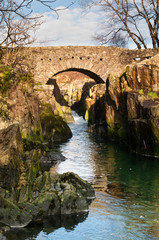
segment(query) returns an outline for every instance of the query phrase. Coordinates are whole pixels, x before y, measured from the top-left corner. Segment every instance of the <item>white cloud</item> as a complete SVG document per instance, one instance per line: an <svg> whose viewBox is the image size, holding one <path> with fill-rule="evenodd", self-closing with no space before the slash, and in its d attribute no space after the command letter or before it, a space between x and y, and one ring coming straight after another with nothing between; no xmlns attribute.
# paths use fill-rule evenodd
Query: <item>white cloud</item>
<svg viewBox="0 0 159 240"><path fill-rule="evenodd" d="M45 13L44 16L44 22L40 27L36 34L37 38L37 42L33 45L40 46L40 45L47 46L55 46L59 45L63 46L68 45L91 45L95 44L92 41L92 37L95 33L97 30L99 22L100 14L99 12L92 11L86 14L81 14L82 10L79 8L76 8L72 9L68 9L64 11L60 11L59 14L59 18L57 19L55 15L55 13Z"/></svg>

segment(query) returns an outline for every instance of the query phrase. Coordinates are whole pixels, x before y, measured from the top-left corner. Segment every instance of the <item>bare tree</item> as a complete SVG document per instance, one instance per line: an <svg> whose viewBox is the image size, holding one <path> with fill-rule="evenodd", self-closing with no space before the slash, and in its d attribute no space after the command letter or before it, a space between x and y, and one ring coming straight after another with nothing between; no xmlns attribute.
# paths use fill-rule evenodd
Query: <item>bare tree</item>
<svg viewBox="0 0 159 240"><path fill-rule="evenodd" d="M38 3L38 4L43 6L53 11L58 14L58 11L63 10L71 6L75 2L66 1L70 3L68 4L67 2L66 7L62 8L59 8L55 9L54 6L55 2L58 2L58 0L20 0L22 1L16 0L0 0L0 17L3 18L3 14L7 12L11 12L15 14L21 18L29 19L32 18L31 14L33 13L33 5L34 3ZM34 19L35 17L35 16L33 17Z"/></svg>
<svg viewBox="0 0 159 240"><path fill-rule="evenodd" d="M134 42L138 49L146 48L150 40L154 49L159 47L159 0L93 0L89 0L83 1L81 0L84 6L100 6L102 11L104 11L105 15L105 20L103 24L105 32L103 31L94 38L104 44L112 43L125 45L126 41L124 40L130 40L130 39Z"/></svg>
<svg viewBox="0 0 159 240"><path fill-rule="evenodd" d="M41 23L38 19L38 22L37 19L29 19L31 20L25 19L17 19L15 18L15 14L11 12L5 12L3 20L3 27L1 28L0 45L0 46L4 46L6 50L6 64L10 63L9 62L9 59L11 59L12 54L16 52L14 51L17 51L19 47L22 47L30 45L35 41L34 33L37 28Z"/></svg>
<svg viewBox="0 0 159 240"><path fill-rule="evenodd" d="M38 14L35 14L33 10L34 8L34 4L37 3L50 10L54 11L57 15L58 17L58 11L62 10L66 8L67 8L73 4L73 2L67 5L63 8L57 9L54 8L54 4L56 0L6 0L0 0L0 32L1 30L0 39L0 47L5 47L6 51L6 61L7 65L9 60L14 50L14 52L20 47L21 47L29 45L33 43L35 39L34 37L35 35L34 33L38 26L41 25L42 21L41 19L42 15Z"/></svg>

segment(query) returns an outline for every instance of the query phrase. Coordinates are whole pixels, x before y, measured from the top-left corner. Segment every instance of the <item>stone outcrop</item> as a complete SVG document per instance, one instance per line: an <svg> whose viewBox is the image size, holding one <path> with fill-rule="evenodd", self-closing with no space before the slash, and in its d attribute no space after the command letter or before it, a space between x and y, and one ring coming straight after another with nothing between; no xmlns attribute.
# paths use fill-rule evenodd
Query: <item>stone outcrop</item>
<svg viewBox="0 0 159 240"><path fill-rule="evenodd" d="M90 200L94 198L94 191L90 184L84 181L76 175L72 173L67 173L60 175L54 172L44 171L41 167L39 159L41 158L46 149L42 149L41 145L37 145L36 148L26 152L23 149L23 144L20 130L18 125L12 125L5 129L0 131L0 170L1 174L0 183L0 225L5 225L11 227L26 227L31 221L42 222L45 217L54 215L71 214L79 213L84 211L88 211Z"/></svg>
<svg viewBox="0 0 159 240"><path fill-rule="evenodd" d="M52 112L56 115L62 117L65 122L69 123L74 121L73 117L72 116L72 112L70 107L65 102L63 105L63 101L59 101L58 101L59 96L61 96L61 94L59 91L59 89L54 88L54 85L49 83L47 85L43 85L40 83L36 83L34 87L34 93L37 97L39 99L40 105L51 105ZM58 96L57 100L56 97L56 96ZM61 98L59 99L61 100Z"/></svg>
<svg viewBox="0 0 159 240"><path fill-rule="evenodd" d="M68 125L63 121L62 117L55 115L54 114L52 110L51 105L47 104L43 105L41 105L40 110L40 118L42 130L44 140L50 143L51 144L59 142L63 142L72 137L72 133Z"/></svg>
<svg viewBox="0 0 159 240"><path fill-rule="evenodd" d="M106 125L105 118L105 97L106 85L104 84L97 84L90 89L89 94L86 99L86 106L85 119L87 122L88 120L90 132L94 128L99 132L102 134L102 132L105 132Z"/></svg>
<svg viewBox="0 0 159 240"><path fill-rule="evenodd" d="M12 125L7 128L2 130L0 130L0 187L11 191L13 187L13 190L18 185L20 174L20 166L22 162L23 150L22 140L20 132L19 125Z"/></svg>
<svg viewBox="0 0 159 240"><path fill-rule="evenodd" d="M26 136L30 134L34 131L39 130L40 126L39 109L39 102L36 96L33 91L33 84L34 86L33 78L30 74L24 73L16 73L11 69L2 68L0 69L2 85L3 86L0 90L0 129L6 128L12 124L19 124L22 135ZM7 85L3 83L7 81ZM4 77L7 76L7 80L6 77Z"/></svg>
<svg viewBox="0 0 159 240"><path fill-rule="evenodd" d="M89 97L86 101L87 108L86 117L89 122L91 130L98 129L101 124L103 126L102 131L98 131L103 135L119 141L129 146L131 151L142 155L159 157L159 110L159 55L156 55L154 58L146 60L140 63L127 66L124 72L119 76L114 74L110 74L106 82L106 91L104 86L102 93L101 90L91 88L90 91ZM98 100L94 99L99 95Z"/></svg>
<svg viewBox="0 0 159 240"><path fill-rule="evenodd" d="M155 57L150 60L145 60L142 62L138 64L134 64L130 66L127 66L125 74L123 79L127 80L126 81L126 85L125 87L129 86L128 87L134 90L143 90L144 93L154 92L158 92L159 90L159 55L158 53ZM122 81L123 86L124 88L124 85Z"/></svg>
<svg viewBox="0 0 159 240"><path fill-rule="evenodd" d="M60 175L53 173L45 172L35 179L31 191L30 200L20 197L16 204L5 196L0 195L0 201L1 205L0 210L0 223L13 228L18 227L23 227L27 226L31 222L35 222L42 223L45 218L51 216L63 215L70 214L75 214L83 212L88 211L89 204L94 197L94 191L91 185L81 179L76 175L72 173L68 173Z"/></svg>

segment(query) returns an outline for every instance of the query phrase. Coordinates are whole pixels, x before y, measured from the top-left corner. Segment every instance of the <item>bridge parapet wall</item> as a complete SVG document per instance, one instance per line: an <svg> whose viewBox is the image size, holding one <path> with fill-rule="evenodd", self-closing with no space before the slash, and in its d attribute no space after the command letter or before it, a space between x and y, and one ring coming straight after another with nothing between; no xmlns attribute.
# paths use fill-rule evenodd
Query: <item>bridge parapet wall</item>
<svg viewBox="0 0 159 240"><path fill-rule="evenodd" d="M87 70L94 73L100 77L104 81L106 81L108 74L112 72L118 75L123 71L124 67L133 63L133 62L140 61L146 58L150 58L159 53L159 50L148 49L144 50L132 50L120 48L99 46L95 47L91 46L66 46L64 47L43 47L23 48L19 53L20 56L23 56L20 63L28 70L31 71L34 76L35 81L40 82L44 84L52 77L58 73L70 69L82 69Z"/></svg>

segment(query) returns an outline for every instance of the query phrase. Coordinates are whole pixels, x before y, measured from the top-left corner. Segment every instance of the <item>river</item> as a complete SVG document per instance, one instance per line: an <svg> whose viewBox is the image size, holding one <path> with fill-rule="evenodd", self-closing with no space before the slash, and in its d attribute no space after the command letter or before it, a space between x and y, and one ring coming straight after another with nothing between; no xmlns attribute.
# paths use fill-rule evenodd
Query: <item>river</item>
<svg viewBox="0 0 159 240"><path fill-rule="evenodd" d="M35 226L29 229L14 232L18 238L12 236L12 239L25 240L102 240L139 240L137 239L146 240L152 239L153 240L159 239L159 160L155 159L143 159L130 154L129 152L122 148L116 143L110 143L92 135L88 131L87 122L84 121L83 118L74 113L75 122L69 125L73 133L73 138L60 146L61 152L67 159L63 162L59 163L56 167L56 171L59 173L70 171L76 173L84 179L92 183L96 192L96 199L91 203L89 212L75 217L57 218L53 219L42 228L39 226ZM107 191L107 183L109 187Z"/></svg>

